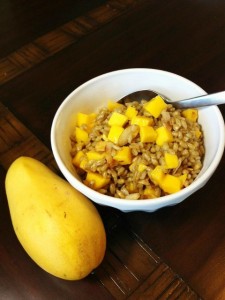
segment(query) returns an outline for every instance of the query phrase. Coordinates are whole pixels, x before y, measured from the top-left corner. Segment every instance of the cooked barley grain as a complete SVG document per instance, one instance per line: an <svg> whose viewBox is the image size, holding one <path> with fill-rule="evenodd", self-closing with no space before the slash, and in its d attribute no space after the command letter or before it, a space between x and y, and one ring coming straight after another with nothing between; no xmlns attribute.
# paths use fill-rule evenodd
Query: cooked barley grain
<svg viewBox="0 0 225 300"><path fill-rule="evenodd" d="M97 172L105 178L110 178L110 183L98 192L123 199L142 199L159 197L165 195L165 192L151 181L149 174L157 165L164 166L165 162L164 156L165 152L176 154L179 160L179 165L175 168L170 170L168 169L164 172L177 176L187 174L187 178L184 184L185 187L191 184L195 179L201 170L205 151L204 146L203 133L199 123L189 121L182 116L182 110L176 109L171 105L167 105L167 107L161 114L160 118L153 118L154 122L152 126L156 129L162 125L171 131L174 141L166 143L161 147L154 142L144 143L140 142L139 130L138 126L128 123L119 139L118 145L106 140L110 129L108 122L112 112L106 107L100 109L97 114L94 126L89 134L89 141L86 146L84 143L78 143L73 135L71 137L71 156L74 157L78 151L82 150L85 154L89 151L95 151L99 142L105 142L106 145L103 152L106 154L104 159L94 160L90 160L85 166L85 171ZM132 159L131 164L125 165L120 165L114 158L118 150L122 149L123 146L127 146L131 149ZM150 117L150 113L146 111L143 106L147 101L135 102L128 103L114 110L120 113L124 114L128 106L134 107L140 116ZM78 168L77 171L85 183L84 171ZM140 164L145 165L146 169L139 171ZM89 186L93 187L95 182L89 182ZM149 188L152 192L152 194L145 193ZM87 130L87 126L83 126L83 130ZM195 133L200 131L200 136Z"/></svg>

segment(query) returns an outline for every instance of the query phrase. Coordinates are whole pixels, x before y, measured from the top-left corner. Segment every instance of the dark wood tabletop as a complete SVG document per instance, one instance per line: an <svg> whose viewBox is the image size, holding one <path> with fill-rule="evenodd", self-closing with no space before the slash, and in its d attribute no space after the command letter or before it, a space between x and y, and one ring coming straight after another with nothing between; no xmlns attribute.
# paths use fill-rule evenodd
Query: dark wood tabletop
<svg viewBox="0 0 225 300"><path fill-rule="evenodd" d="M107 250L102 264L87 277L79 281L68 281L57 278L44 271L31 260L18 241L12 226L5 191L5 177L8 167L18 156L25 155L34 157L53 169L57 169L51 150L50 139L50 132L52 120L57 109L66 96L82 83L96 76L110 71L128 68L153 68L172 72L190 79L209 93L225 90L225 0L219 0L62 0L29 0L0 0L0 7L0 258L0 299L162 299L225 299L225 157L206 186L178 205L161 209L153 213L136 212L124 213L114 209L97 206L104 222L107 234ZM225 110L223 105L219 107L224 117Z"/></svg>

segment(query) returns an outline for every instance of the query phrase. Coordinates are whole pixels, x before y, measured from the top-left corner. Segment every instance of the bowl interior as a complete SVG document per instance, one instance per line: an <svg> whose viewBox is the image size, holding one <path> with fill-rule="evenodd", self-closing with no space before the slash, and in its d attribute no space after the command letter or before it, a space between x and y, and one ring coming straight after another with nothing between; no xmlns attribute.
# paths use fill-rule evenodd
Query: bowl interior
<svg viewBox="0 0 225 300"><path fill-rule="evenodd" d="M149 88L166 95L170 98L176 100L202 95L205 91L192 82L175 74L163 71L150 69L129 69L109 73L102 75L91 80L82 85L69 95L59 108L53 121L51 135L52 148L57 164L68 181L76 188L96 202L100 203L104 200L105 205L115 206L115 198L102 195L84 186L81 182L71 162L70 151L71 147L69 138L75 127L76 115L79 112L90 113L96 111L99 107L106 106L109 100L114 101L131 92ZM128 205L140 207L144 201L144 211L147 205L153 206L153 210L165 205L166 202L171 205L181 201L205 183L211 175L220 161L224 147L224 126L222 117L217 107L212 106L199 109L199 122L202 126L204 134L206 153L204 160L203 168L196 181L201 180L198 187L196 183L192 190L191 186L173 195L161 197L165 199L157 199L156 205L152 200L123 201ZM124 209L124 203L121 208L120 199L117 208Z"/></svg>

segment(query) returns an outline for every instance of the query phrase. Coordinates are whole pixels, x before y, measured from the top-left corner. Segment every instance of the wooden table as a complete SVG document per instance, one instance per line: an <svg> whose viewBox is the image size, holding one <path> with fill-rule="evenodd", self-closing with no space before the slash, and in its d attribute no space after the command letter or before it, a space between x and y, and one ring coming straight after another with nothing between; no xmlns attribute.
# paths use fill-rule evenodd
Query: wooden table
<svg viewBox="0 0 225 300"><path fill-rule="evenodd" d="M108 241L105 259L98 269L81 281L66 281L53 277L38 267L28 256L19 243L12 228L4 186L5 175L9 166L17 156L26 155L34 157L42 161L52 168L57 168L52 155L49 136L52 119L59 105L70 92L82 83L100 74L117 69L140 67L160 69L176 73L195 82L209 93L225 89L225 1L221 0L89 0L47 0L0 0L0 182L0 299L178 299L225 299L225 159L224 156L216 172L208 184L194 195L179 205L162 209L154 213L135 212L126 214L110 208L98 207L105 223ZM221 112L225 114L224 106L220 106Z"/></svg>

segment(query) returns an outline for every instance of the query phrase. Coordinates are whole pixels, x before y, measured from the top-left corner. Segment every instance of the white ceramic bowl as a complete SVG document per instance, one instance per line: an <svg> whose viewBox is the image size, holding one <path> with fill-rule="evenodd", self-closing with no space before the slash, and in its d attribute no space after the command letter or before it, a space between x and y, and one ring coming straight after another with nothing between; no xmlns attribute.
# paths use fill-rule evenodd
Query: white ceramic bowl
<svg viewBox="0 0 225 300"><path fill-rule="evenodd" d="M62 173L71 185L96 203L116 208L126 212L133 211L146 211L151 212L165 206L174 205L182 201L199 189L202 188L213 174L221 159L224 150L225 136L223 119L218 107L214 106L199 109L199 123L201 123L204 133L205 144L206 152L202 169L199 175L191 185L174 194L161 197L156 199L136 200L125 200L112 197L101 194L84 185L79 178L71 162L70 151L70 136L74 129L75 119L78 112L90 113L97 110L100 106L106 106L109 99L115 101L125 95L138 90L149 88L165 95L172 99L177 100L200 95L207 93L194 83L182 77L175 74L159 70L151 69L126 69L108 73L92 79L75 89L64 101L59 108L54 118L51 130L51 143L54 157Z"/></svg>

